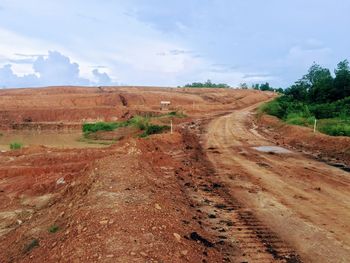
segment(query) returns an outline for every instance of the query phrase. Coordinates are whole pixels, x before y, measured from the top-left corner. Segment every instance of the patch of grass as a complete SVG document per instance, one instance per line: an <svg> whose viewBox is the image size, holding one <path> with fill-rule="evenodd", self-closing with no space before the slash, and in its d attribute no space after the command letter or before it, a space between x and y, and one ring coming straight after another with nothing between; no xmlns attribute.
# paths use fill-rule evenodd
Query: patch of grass
<svg viewBox="0 0 350 263"><path fill-rule="evenodd" d="M59 230L59 226L55 225L53 225L49 227L48 231L51 233L55 233Z"/></svg>
<svg viewBox="0 0 350 263"><path fill-rule="evenodd" d="M144 132L139 136L143 138L153 134L157 134L161 133L166 130L169 130L170 128L169 126L163 125L162 126L160 125L149 124L144 131Z"/></svg>
<svg viewBox="0 0 350 263"><path fill-rule="evenodd" d="M85 135L86 134L93 133L99 131L112 131L117 129L117 128L130 126L131 125L135 126L141 130L145 129L150 118L148 117L138 116L136 116L126 121L112 122L106 122L88 123L84 123L82 127L82 129Z"/></svg>
<svg viewBox="0 0 350 263"><path fill-rule="evenodd" d="M33 239L32 241L25 246L24 251L26 253L30 252L33 248L34 250L34 248L39 246L39 240L37 239Z"/></svg>
<svg viewBox="0 0 350 263"><path fill-rule="evenodd" d="M318 130L323 133L333 136L350 136L350 122L349 120L335 119L323 119L318 122Z"/></svg>
<svg viewBox="0 0 350 263"><path fill-rule="evenodd" d="M14 142L10 143L10 149L13 150L21 149L23 146L23 144L19 142Z"/></svg>
<svg viewBox="0 0 350 263"><path fill-rule="evenodd" d="M112 131L120 127L124 127L128 125L128 123L126 122L99 122L95 123L84 123L82 127L83 132L86 133L101 131Z"/></svg>
<svg viewBox="0 0 350 263"><path fill-rule="evenodd" d="M144 132L139 137L146 137L150 135L160 133L164 131L169 129L169 126L163 125L156 125L150 123L151 117L135 116L127 121L117 122L109 122L87 123L83 124L84 138L79 140L89 143L93 143L89 138L89 134L99 131L112 131L118 128L122 127L133 126ZM165 115L168 116L185 117L187 116L182 113L175 112L171 112ZM104 142L100 142L100 144L104 144Z"/></svg>
<svg viewBox="0 0 350 263"><path fill-rule="evenodd" d="M289 124L302 126L311 127L314 123L315 118L313 117L305 117L301 115L296 113L291 113L293 114L289 114L286 119L285 122Z"/></svg>

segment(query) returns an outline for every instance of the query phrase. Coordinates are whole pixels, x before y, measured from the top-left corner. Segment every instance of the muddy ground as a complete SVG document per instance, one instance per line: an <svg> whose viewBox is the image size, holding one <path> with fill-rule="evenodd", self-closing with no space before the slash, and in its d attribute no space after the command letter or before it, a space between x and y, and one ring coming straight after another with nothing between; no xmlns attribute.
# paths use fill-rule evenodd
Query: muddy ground
<svg viewBox="0 0 350 263"><path fill-rule="evenodd" d="M240 90L206 90L142 88L70 88L58 87L47 89L2 91L0 103L0 125L10 131L14 124L27 123L70 123L82 122L89 118L93 120L115 120L142 113L159 113L159 100L177 101L173 108L185 112L189 117L175 121L174 133L154 135L144 139L126 135L113 145L105 148L63 149L33 145L21 150L0 153L0 262L345 262L350 257L349 222L350 216L349 173L316 160L312 156L295 151L285 154L258 151L252 147L278 144L262 125L259 127L253 114L259 103L270 99L275 94ZM53 106L48 111L48 102ZM69 114L63 113L66 106ZM31 108L31 101L37 103Z"/></svg>

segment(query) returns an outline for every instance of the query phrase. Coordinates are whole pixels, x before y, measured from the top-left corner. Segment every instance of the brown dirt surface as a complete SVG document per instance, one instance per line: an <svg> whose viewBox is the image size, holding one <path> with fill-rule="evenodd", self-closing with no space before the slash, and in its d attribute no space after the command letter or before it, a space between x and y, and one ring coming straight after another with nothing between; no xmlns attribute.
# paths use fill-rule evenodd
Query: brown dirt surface
<svg viewBox="0 0 350 263"><path fill-rule="evenodd" d="M86 120L113 120L131 117L136 114L161 114L159 107L160 100L171 100L173 109L183 112L189 117L173 119L174 131L142 138L136 137L127 129L114 133L99 133L98 138L110 139L122 135L114 145L103 148L64 149L40 146L31 146L20 150L0 152L0 262L209 262L345 262L350 256L349 224L350 186L349 173L316 160L308 155L295 151L285 154L259 152L251 147L273 145L272 139L256 126L253 111L260 103L270 99L275 94L246 90L141 88L125 87L116 88L52 87L43 89L21 89L0 91L0 124L11 132L13 124L53 122L66 124L81 123ZM169 117L156 119L159 124L170 122Z"/></svg>

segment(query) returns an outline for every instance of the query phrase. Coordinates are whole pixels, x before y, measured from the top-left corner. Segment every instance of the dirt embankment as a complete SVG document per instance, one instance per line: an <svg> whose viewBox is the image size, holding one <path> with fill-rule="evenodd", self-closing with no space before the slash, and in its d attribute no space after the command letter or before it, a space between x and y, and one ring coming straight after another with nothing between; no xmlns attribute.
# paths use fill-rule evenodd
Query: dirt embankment
<svg viewBox="0 0 350 263"><path fill-rule="evenodd" d="M26 149L15 154L10 152L0 157L2 168L0 172L0 194L2 201L0 216L6 224L1 226L4 231L0 237L0 246L8 249L0 251L0 262L171 262L223 262L227 248L225 241L210 233L203 226L208 215L196 206L186 189L206 187L193 182L197 177L212 176L198 157L198 143L195 138L175 133L154 136L148 139L127 139L105 150L50 150L46 148ZM53 226L57 227L57 232L50 232Z"/></svg>
<svg viewBox="0 0 350 263"><path fill-rule="evenodd" d="M28 89L0 90L0 129L36 127L37 122L39 126L48 127L51 122L54 129L62 123L68 127L70 123L77 124L88 121L110 121L128 118L131 116L139 114L154 114L161 112L160 107L160 101L165 100L171 102L170 111L182 111L192 115L200 116L220 111L229 111L233 107L242 106L253 101L260 101L262 96L268 97L273 95L271 94L248 90L218 89L201 89L157 88L110 87L106 88L66 87L48 87L50 88Z"/></svg>
<svg viewBox="0 0 350 263"><path fill-rule="evenodd" d="M343 164L350 168L350 137L346 137L338 136L340 137L329 136L318 132L314 133L312 129L304 127L286 124L275 117L267 115L263 115L257 119L257 124L261 133L268 138L277 144L286 146L311 154L317 158L333 165L339 165L341 168Z"/></svg>

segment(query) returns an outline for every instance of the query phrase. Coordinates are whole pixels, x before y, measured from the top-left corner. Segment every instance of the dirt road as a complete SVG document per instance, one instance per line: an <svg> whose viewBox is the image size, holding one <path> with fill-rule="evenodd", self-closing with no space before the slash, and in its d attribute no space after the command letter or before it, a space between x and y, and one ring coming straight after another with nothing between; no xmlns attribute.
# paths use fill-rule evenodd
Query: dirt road
<svg viewBox="0 0 350 263"><path fill-rule="evenodd" d="M231 214L238 227L232 230L241 248L240 256L250 262L268 262L288 259L295 249L304 262L349 262L350 256L350 178L349 173L309 158L301 153L293 152L280 154L269 152L260 152L251 147L262 146L268 146L272 144L247 125L252 116L252 110L258 105L254 105L215 119L208 124L205 140L205 146L208 151L208 156L222 181L228 189L229 193L240 206Z"/></svg>

